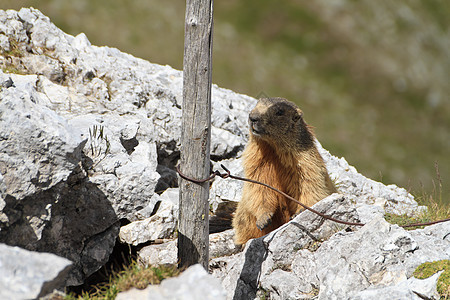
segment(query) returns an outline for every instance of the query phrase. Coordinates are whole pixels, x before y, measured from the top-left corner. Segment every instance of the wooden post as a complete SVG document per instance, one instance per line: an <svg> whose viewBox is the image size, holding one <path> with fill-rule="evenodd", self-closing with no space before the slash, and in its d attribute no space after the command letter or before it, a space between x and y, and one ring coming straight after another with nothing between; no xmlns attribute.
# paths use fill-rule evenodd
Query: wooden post
<svg viewBox="0 0 450 300"><path fill-rule="evenodd" d="M181 147L181 163L180 168L181 172L190 177L199 179L208 178L210 171L211 107L212 40L213 32L213 0L186 0L185 30L185 40L183 70L183 93ZM178 259L180 268L198 263L202 264L206 270L208 269L209 253L209 228L208 219L209 207L208 203L209 193L209 183L197 184L180 179L180 201L178 231Z"/></svg>

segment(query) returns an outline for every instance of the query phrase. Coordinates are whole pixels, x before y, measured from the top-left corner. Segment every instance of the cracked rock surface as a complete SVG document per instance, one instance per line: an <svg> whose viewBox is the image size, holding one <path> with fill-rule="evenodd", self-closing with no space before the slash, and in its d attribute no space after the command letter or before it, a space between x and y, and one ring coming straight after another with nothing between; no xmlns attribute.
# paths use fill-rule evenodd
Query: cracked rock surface
<svg viewBox="0 0 450 300"><path fill-rule="evenodd" d="M0 107L0 242L37 251L48 251L72 260L74 267L67 281L67 285L77 285L107 262L118 237L121 220L142 222L153 214L158 195L154 192L177 186L177 177L173 169L178 160L181 117L182 73L167 66L156 65L108 47L94 47L83 33L75 37L64 33L37 9L24 8L19 11L0 10L0 68ZM247 138L246 115L255 99L213 86L212 95L213 108L212 125L212 157L219 160L237 155L243 148ZM165 204L158 206L165 217L153 216L164 224L160 229L172 234L176 225L174 212ZM157 227L149 239L163 235Z"/></svg>
<svg viewBox="0 0 450 300"><path fill-rule="evenodd" d="M271 299L388 299L398 294L399 299L439 299L436 289L437 275L424 280L415 279L412 274L416 267L426 261L444 260L450 258L450 241L448 237L450 226L444 223L429 226L426 234L423 230L407 231L395 225L388 224L380 215L356 231L341 230L327 221L318 227L311 224L317 224L317 217L303 213L289 223L264 237L248 241L243 252L226 257L214 258L209 266L214 275L222 280L222 285L227 291L228 299L257 299L265 295L270 295ZM332 216L339 215L333 207L344 205L346 201L335 196L330 196L313 207ZM339 217L343 220L352 220L355 213L347 213ZM432 238L429 234L430 231L437 233Z"/></svg>
<svg viewBox="0 0 450 300"><path fill-rule="evenodd" d="M178 214L178 179L174 168L179 159L182 93L182 73L168 66L156 65L111 48L93 46L83 33L75 37L65 34L38 10L25 8L18 11L0 11L0 243L40 252L50 252L73 262L63 280L65 286L78 285L107 262L117 241L141 248L138 259L144 264L176 263L176 243L174 239ZM387 186L362 176L342 158L335 157L316 143L339 192L316 204L315 209L345 221L367 223L362 227L349 227L327 221L307 211L298 215L290 222L262 238L250 240L242 251L233 245L233 230L210 235L211 271L213 276L219 279L228 299L251 299L263 297L274 299L340 299L383 299L393 295L415 299L423 298L436 299L436 275L422 281L412 277L413 271L420 263L450 258L450 223L444 223L417 230L408 231L385 222L383 216L387 213L414 215L423 209L405 189L392 185ZM213 169L222 171L219 165L224 164L234 175L243 176L241 154L248 138L247 114L256 103L255 99L212 85L212 102L211 156ZM212 211L241 198L242 182L216 178L210 188L210 206ZM225 296L214 282L216 293ZM170 241L155 245L155 240ZM199 273L206 283L212 281ZM170 292L166 285L160 292Z"/></svg>
<svg viewBox="0 0 450 300"><path fill-rule="evenodd" d="M68 260L49 253L39 253L25 250L18 247L12 247L0 243L0 299L36 299L51 293L55 289L64 287L65 281L71 267L72 263Z"/></svg>

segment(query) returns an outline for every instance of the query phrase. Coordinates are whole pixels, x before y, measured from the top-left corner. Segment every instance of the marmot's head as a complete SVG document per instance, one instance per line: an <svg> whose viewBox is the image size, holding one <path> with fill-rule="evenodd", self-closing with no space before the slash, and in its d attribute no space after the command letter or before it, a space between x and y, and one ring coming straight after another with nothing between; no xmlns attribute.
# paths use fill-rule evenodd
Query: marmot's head
<svg viewBox="0 0 450 300"><path fill-rule="evenodd" d="M295 104L283 98L261 98L258 102L254 109L250 112L249 117L250 134L255 138L264 140L272 144L284 144L296 148L300 146L305 147L309 146L313 142L313 138L312 134L302 117L303 113Z"/></svg>

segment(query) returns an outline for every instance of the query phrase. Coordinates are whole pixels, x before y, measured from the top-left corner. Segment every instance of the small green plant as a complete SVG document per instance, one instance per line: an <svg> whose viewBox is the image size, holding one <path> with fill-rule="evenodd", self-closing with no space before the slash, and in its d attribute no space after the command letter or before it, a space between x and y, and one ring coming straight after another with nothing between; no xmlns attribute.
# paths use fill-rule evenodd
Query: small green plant
<svg viewBox="0 0 450 300"><path fill-rule="evenodd" d="M6 65L2 65L1 68L4 73L13 74L24 75L27 73L22 70L18 68L17 67L10 64Z"/></svg>
<svg viewBox="0 0 450 300"><path fill-rule="evenodd" d="M427 210L422 211L415 216L409 216L406 214L401 215L389 214L390 213L385 214L385 218L389 223L394 224L401 226L407 225L415 223L425 223L444 219L449 218L450 214L450 205L436 202L432 196L427 198L418 199L419 204L427 206ZM408 230L416 229L420 228L424 228L424 226L419 226L415 227L411 227L405 228Z"/></svg>
<svg viewBox="0 0 450 300"><path fill-rule="evenodd" d="M410 224L427 222L425 217L421 216L427 213L421 213L418 215L413 217L406 214L399 215L388 213L386 213L385 216L386 221L392 224L396 224L400 226L408 225ZM423 226L421 227L409 227L405 229L409 230L423 228Z"/></svg>
<svg viewBox="0 0 450 300"><path fill-rule="evenodd" d="M429 277L440 271L445 270L439 277L437 284L437 290L442 300L443 299L450 299L450 260L440 260L442 261L428 262L424 263L418 266L414 272L413 276L419 279L424 279Z"/></svg>
<svg viewBox="0 0 450 300"><path fill-rule="evenodd" d="M3 52L6 56L23 57L23 52L20 48L19 43L15 38L11 37L9 39L9 51L5 51Z"/></svg>
<svg viewBox="0 0 450 300"><path fill-rule="evenodd" d="M397 224L401 226L410 224L415 223L423 223L435 221L449 218L450 214L450 203L444 201L443 197L442 188L442 182L438 166L436 163L435 165L437 180L433 182L434 189L432 193L430 194L425 193L423 188L421 194L416 195L416 200L419 205L427 206L427 210L421 212L412 217L405 214L404 215L386 214L385 217L387 221L393 224ZM410 227L406 229L411 229L424 228L423 227Z"/></svg>
<svg viewBox="0 0 450 300"><path fill-rule="evenodd" d="M417 201L420 205L424 205L428 207L428 217L432 218L432 220L442 219L450 217L450 202L444 200L443 191L442 179L440 174L439 167L437 163L435 163L436 180L432 180L433 186L433 191L429 194L425 193L422 187L422 193L417 197Z"/></svg>
<svg viewBox="0 0 450 300"><path fill-rule="evenodd" d="M310 241L312 242L308 244L305 248L312 252L314 252L318 250L321 245L323 241L318 240L316 241Z"/></svg>
<svg viewBox="0 0 450 300"><path fill-rule="evenodd" d="M311 290L307 295L312 296L310 297L314 297L318 296L320 291L318 287L313 284L311 284L312 289Z"/></svg>
<svg viewBox="0 0 450 300"><path fill-rule="evenodd" d="M111 275L108 283L94 286L90 292L85 291L81 295L77 295L70 293L64 298L67 300L82 300L80 299L106 300L115 299L118 293L132 288L145 289L148 285L159 284L162 280L179 275L181 271L177 269L177 265L169 265L154 267L141 267L136 261L132 261L129 265L124 267L123 270Z"/></svg>
<svg viewBox="0 0 450 300"><path fill-rule="evenodd" d="M92 128L89 128L89 151L91 155L94 159L97 158L103 159L109 153L110 149L110 144L109 140L107 136L104 132L104 126L100 125L93 125Z"/></svg>
<svg viewBox="0 0 450 300"><path fill-rule="evenodd" d="M270 292L266 290L261 287L260 286L257 292L257 297L261 300L266 300L270 299Z"/></svg>
<svg viewBox="0 0 450 300"><path fill-rule="evenodd" d="M343 185L342 181L340 181L339 177L335 177L337 178L332 178L331 180L333 184L336 188L339 191Z"/></svg>

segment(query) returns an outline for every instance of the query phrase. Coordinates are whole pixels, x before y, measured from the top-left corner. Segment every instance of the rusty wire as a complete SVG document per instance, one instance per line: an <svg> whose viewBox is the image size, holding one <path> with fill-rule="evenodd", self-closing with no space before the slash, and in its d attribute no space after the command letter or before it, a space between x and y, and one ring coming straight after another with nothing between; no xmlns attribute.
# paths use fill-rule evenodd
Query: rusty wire
<svg viewBox="0 0 450 300"><path fill-rule="evenodd" d="M217 170L212 173L208 178L198 180L184 175L180 170L178 165L176 169L181 178L190 181L194 183L201 184L210 181L218 176L224 179L229 178L248 182L261 185L279 193L280 194L300 205L304 208L316 214L325 219L330 220L334 222L346 225L355 226L364 226L364 223L343 221L324 214L316 210L311 208L292 197L282 191L267 184L254 180L246 178L233 175L231 173L225 166L221 164L221 166L225 171L225 173L221 173ZM404 228L422 226L426 226L444 222L450 221L450 218L429 222L423 223L417 223L405 225L401 225L400 227Z"/></svg>

